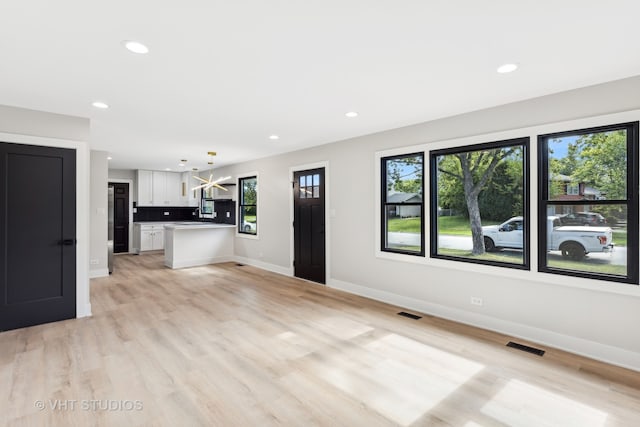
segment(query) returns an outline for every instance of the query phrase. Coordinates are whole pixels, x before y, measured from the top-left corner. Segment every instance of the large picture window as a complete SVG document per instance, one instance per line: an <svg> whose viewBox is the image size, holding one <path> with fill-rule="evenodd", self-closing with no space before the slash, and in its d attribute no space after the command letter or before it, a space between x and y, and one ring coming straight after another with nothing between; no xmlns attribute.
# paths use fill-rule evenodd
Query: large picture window
<svg viewBox="0 0 640 427"><path fill-rule="evenodd" d="M423 152L405 155L382 158L382 241L381 246L383 251L402 253L414 255L424 255L424 244L423 171L424 157Z"/></svg>
<svg viewBox="0 0 640 427"><path fill-rule="evenodd" d="M539 162L541 166L539 177L540 200L539 205L539 270L545 272L633 283L638 283L638 166L637 162L638 126L637 122L539 136Z"/></svg>
<svg viewBox="0 0 640 427"><path fill-rule="evenodd" d="M239 178L239 216L238 229L239 233L257 235L257 203L258 183L257 176Z"/></svg>
<svg viewBox="0 0 640 427"><path fill-rule="evenodd" d="M528 170L528 137L482 144L431 151L431 257L525 269L529 269Z"/></svg>

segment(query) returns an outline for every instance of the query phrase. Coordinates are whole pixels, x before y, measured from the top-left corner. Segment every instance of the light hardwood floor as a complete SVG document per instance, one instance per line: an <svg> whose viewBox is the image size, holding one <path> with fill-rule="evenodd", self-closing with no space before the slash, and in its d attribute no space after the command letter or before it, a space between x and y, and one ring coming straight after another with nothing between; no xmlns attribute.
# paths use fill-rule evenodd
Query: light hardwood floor
<svg viewBox="0 0 640 427"><path fill-rule="evenodd" d="M401 308L361 298L328 288L233 263L179 270L164 269L161 255L117 256L112 277L91 280L92 317L0 333L0 426L272 426L380 426L397 425L454 426L567 426L592 427L640 425L640 374L550 349L542 358L505 347L509 337L427 316L417 321L396 315Z"/></svg>

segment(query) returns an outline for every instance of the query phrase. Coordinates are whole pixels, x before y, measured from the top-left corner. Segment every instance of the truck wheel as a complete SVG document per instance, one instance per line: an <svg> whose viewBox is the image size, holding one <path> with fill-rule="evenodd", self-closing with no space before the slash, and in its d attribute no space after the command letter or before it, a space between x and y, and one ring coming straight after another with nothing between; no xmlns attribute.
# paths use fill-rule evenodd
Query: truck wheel
<svg viewBox="0 0 640 427"><path fill-rule="evenodd" d="M495 245L492 239L488 237L484 237L484 241L485 251L488 252L494 252L496 249Z"/></svg>
<svg viewBox="0 0 640 427"><path fill-rule="evenodd" d="M583 259L585 255L585 250L580 244L571 242L564 245L561 250L562 252L562 256L573 260L579 261Z"/></svg>

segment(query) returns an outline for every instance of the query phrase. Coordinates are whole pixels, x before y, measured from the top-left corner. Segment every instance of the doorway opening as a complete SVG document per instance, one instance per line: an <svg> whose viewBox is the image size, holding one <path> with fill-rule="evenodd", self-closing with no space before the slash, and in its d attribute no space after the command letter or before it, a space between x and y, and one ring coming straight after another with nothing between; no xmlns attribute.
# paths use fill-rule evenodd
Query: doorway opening
<svg viewBox="0 0 640 427"><path fill-rule="evenodd" d="M129 253L129 183L123 183L109 182L108 186L113 189L113 201L109 200L109 232L108 240L113 240L113 253Z"/></svg>

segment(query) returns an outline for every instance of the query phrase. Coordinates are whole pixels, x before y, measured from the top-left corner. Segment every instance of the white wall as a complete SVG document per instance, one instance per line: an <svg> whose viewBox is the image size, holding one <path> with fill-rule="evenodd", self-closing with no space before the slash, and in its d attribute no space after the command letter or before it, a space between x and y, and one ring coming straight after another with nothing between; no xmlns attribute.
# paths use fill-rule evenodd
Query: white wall
<svg viewBox="0 0 640 427"><path fill-rule="evenodd" d="M289 208L291 195L290 167L317 162L327 162L330 185L328 202L330 211L327 255L330 267L328 285L437 315L499 331L635 369L640 371L640 336L633 329L640 322L640 293L637 286L550 275L543 281L536 272L522 272L529 276L515 276L505 269L483 270L458 261L433 264L404 262L376 256L377 241L375 235L379 179L375 171L375 155L377 151L423 144L608 114L640 108L640 77L627 79L388 131L218 169L216 175L236 175L251 171L259 172L260 210L258 239L235 238L235 254L244 261L291 275L290 237L292 230ZM482 307L470 306L470 296L481 296L485 302Z"/></svg>
<svg viewBox="0 0 640 427"><path fill-rule="evenodd" d="M67 140L81 141L85 142L89 141L90 130L89 119L20 108L0 105L0 129L2 132Z"/></svg>
<svg viewBox="0 0 640 427"><path fill-rule="evenodd" d="M0 106L0 141L36 145L68 148L76 150L76 231L77 235L76 260L76 273L77 277L76 296L77 318L91 315L88 272L89 258L89 173L90 161L88 143L90 128L90 119L62 115L5 106Z"/></svg>
<svg viewBox="0 0 640 427"><path fill-rule="evenodd" d="M108 167L107 152L103 151L92 150L90 154L91 166L90 190L90 268L89 273L91 278L108 276L107 254L108 222L108 203L107 196L108 190L107 175Z"/></svg>

